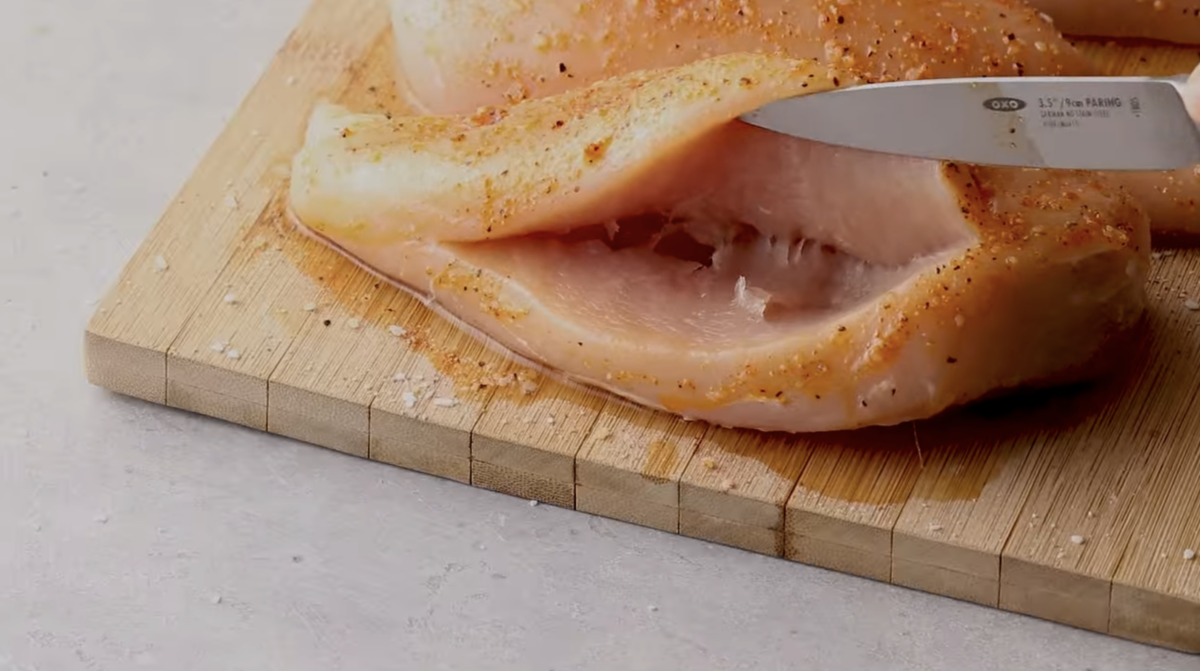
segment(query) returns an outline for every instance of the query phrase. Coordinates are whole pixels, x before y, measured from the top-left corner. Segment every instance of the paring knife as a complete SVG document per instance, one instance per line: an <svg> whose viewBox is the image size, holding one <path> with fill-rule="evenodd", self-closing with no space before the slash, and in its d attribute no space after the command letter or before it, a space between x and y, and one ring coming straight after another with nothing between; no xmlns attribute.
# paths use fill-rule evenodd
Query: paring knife
<svg viewBox="0 0 1200 671"><path fill-rule="evenodd" d="M1189 115L1180 93L1187 74L1174 77L1026 77L935 79L864 85L775 101L740 117L743 121L773 131L826 143L885 153L989 165L1117 171L1167 170L1200 165L1200 129Z"/></svg>

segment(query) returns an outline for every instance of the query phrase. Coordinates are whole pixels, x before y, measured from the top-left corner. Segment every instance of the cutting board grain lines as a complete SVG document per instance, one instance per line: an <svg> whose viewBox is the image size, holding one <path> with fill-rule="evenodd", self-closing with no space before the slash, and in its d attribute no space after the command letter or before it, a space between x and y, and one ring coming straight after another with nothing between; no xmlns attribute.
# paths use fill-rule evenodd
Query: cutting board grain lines
<svg viewBox="0 0 1200 671"><path fill-rule="evenodd" d="M1200 313L1185 308L1186 298L1200 298L1200 250L1158 250L1154 255L1148 340L1129 351L1129 371L1100 385L987 403L903 426L815 436L766 435L691 423L567 386L499 355L404 292L368 274L292 228L286 214L287 172L313 103L324 97L356 109L403 113L392 76L394 46L383 0L317 0L121 273L86 327L85 344L87 379L111 391L264 430L346 453L513 495L1176 649L1200 653L1200 479ZM1188 47L1078 43L1108 73L1172 74L1191 70L1199 55Z"/></svg>

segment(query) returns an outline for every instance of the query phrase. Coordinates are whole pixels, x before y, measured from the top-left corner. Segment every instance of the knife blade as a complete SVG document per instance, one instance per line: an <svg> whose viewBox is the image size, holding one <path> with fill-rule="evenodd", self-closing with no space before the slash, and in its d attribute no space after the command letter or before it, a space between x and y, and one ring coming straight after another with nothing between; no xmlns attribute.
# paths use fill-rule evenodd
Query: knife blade
<svg viewBox="0 0 1200 671"><path fill-rule="evenodd" d="M872 84L777 100L740 117L743 121L776 132L826 143L885 153L987 165L1117 171L1155 171L1200 165L1200 128L1189 115L1180 93L1188 75L1173 77L1025 77L936 79Z"/></svg>

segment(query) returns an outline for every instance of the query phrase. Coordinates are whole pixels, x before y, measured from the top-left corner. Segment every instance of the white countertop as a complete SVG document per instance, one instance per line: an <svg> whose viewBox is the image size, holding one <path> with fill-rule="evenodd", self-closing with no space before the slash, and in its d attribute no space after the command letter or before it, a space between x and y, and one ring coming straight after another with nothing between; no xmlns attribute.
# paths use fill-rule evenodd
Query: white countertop
<svg viewBox="0 0 1200 671"><path fill-rule="evenodd" d="M109 394L86 384L81 361L82 332L95 300L106 289L297 21L308 0L3 0L0 4L0 368L0 671L143 668L280 670L383 669L695 669L1196 670L1200 660L1028 618L560 509L541 506Z"/></svg>

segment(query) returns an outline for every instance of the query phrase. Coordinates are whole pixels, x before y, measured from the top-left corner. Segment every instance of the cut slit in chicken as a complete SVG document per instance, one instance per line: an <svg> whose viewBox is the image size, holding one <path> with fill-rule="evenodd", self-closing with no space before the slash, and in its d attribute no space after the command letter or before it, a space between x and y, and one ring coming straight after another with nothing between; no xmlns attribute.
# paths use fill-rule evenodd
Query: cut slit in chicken
<svg viewBox="0 0 1200 671"><path fill-rule="evenodd" d="M1149 233L1144 213L1102 177L1076 172L987 169L849 150L778 135L736 121L737 115L775 99L851 84L849 76L809 62L741 53L674 68L635 73L479 117L413 117L390 120L326 105L314 112L305 146L295 159L290 204L298 221L365 267L407 288L503 347L579 383L599 387L646 406L726 426L797 432L835 430L921 419L1000 390L1092 378L1107 343L1136 326L1144 310Z"/></svg>

